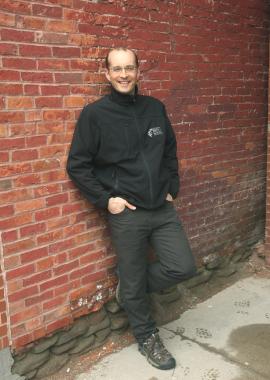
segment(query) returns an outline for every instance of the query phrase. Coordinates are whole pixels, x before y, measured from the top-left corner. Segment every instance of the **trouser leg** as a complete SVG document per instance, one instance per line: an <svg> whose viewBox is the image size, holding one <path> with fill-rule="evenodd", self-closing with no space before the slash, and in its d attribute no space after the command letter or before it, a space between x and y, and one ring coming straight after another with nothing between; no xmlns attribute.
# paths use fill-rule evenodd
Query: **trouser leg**
<svg viewBox="0 0 270 380"><path fill-rule="evenodd" d="M148 237L150 232L148 224L144 214L139 212L126 209L122 213L114 215L109 214L109 222L111 231L112 241L115 248L118 259L118 267L119 273L121 298L123 299L124 307L128 315L129 321L135 337L138 341L142 341L155 330L156 325L150 314L150 307L146 292L147 290L147 271L148 263L147 259Z"/></svg>
<svg viewBox="0 0 270 380"><path fill-rule="evenodd" d="M152 226L152 232L150 238L150 242L153 247L158 260L148 266L148 291L153 292L161 290L169 287L193 276L196 272L195 261L191 251L190 246L183 228L176 211L172 203L167 202L164 206L157 210L153 219Z"/></svg>

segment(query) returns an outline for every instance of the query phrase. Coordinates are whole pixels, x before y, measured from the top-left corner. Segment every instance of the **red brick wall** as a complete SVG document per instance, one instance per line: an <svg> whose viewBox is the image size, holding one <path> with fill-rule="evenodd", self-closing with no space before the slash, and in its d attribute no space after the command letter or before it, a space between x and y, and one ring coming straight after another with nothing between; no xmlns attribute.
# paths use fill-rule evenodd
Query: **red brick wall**
<svg viewBox="0 0 270 380"><path fill-rule="evenodd" d="M114 45L122 45L137 49L142 62L141 90L163 100L166 104L177 135L181 176L181 194L177 203L197 260L212 252L227 254L260 238L263 232L265 189L268 57L268 9L266 0L199 0L182 1L140 0L127 1L53 0L41 1L1 0L0 9L1 36L0 49L2 56L0 72L1 89L0 108L1 163L0 170L1 209L2 269L5 274L9 308L8 321L12 346L17 348L71 322L75 314L70 311L70 304L84 294L92 306L91 296L97 289L96 284L101 284L105 290L113 284L109 280L115 264L104 218L82 198L67 177L65 170L66 155L76 119L82 106L100 96L106 89L106 82L102 72L103 60L108 48Z"/></svg>
<svg viewBox="0 0 270 380"><path fill-rule="evenodd" d="M265 240L265 244L266 260L268 265L270 265L270 81L269 79L268 86L268 124L267 145L267 178L266 199L266 223ZM269 77L270 75L270 54L269 56ZM269 46L270 48L270 44L269 42Z"/></svg>

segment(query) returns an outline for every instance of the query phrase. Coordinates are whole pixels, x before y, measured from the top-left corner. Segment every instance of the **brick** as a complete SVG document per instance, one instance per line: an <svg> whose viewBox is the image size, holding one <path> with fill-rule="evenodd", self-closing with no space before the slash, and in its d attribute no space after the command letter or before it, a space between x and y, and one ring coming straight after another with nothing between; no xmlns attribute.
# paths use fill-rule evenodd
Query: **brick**
<svg viewBox="0 0 270 380"><path fill-rule="evenodd" d="M17 230L12 230L10 231L2 232L2 239L3 243L5 243L17 240L18 236Z"/></svg>
<svg viewBox="0 0 270 380"><path fill-rule="evenodd" d="M82 283L83 285L87 285L88 283L100 281L105 280L107 276L107 274L106 269L105 271L101 271L94 273L92 273L88 275L83 277L82 279Z"/></svg>
<svg viewBox="0 0 270 380"><path fill-rule="evenodd" d="M57 308L58 306L63 304L66 303L66 296L62 296L64 295L60 296L59 296L53 299L43 303L43 311L48 311L48 310Z"/></svg>
<svg viewBox="0 0 270 380"><path fill-rule="evenodd" d="M2 41L13 41L18 42L16 41L27 42L34 42L34 33L29 31L23 31L11 29L12 28L8 29L2 28L1 33L1 37Z"/></svg>
<svg viewBox="0 0 270 380"><path fill-rule="evenodd" d="M63 238L63 232L62 230L58 230L56 231L48 232L37 237L37 244L41 245L46 244L50 244L55 241L59 240Z"/></svg>
<svg viewBox="0 0 270 380"><path fill-rule="evenodd" d="M15 15L7 14L9 13L0 12L0 25L9 26L15 26Z"/></svg>
<svg viewBox="0 0 270 380"><path fill-rule="evenodd" d="M27 224L32 222L32 215L27 214L24 214L17 216L6 219L0 221L0 229L3 230L7 230L12 228L19 227L22 225Z"/></svg>
<svg viewBox="0 0 270 380"><path fill-rule="evenodd" d="M55 268L54 269L54 275L58 276L59 275L66 273L68 273L79 266L79 261L77 260L70 262L59 266Z"/></svg>
<svg viewBox="0 0 270 380"><path fill-rule="evenodd" d="M31 190L27 189L22 189L18 190L13 190L7 191L2 193L0 199L0 204L4 204L16 202L16 201L29 199L32 197L32 193ZM0 181L0 189L2 185L2 182L6 182L4 181ZM8 182L10 181L8 180L7 180Z"/></svg>
<svg viewBox="0 0 270 380"><path fill-rule="evenodd" d="M35 219L36 221L40 221L50 219L56 217L60 215L60 208L58 207L53 207L42 211L37 211L35 214Z"/></svg>
<svg viewBox="0 0 270 380"><path fill-rule="evenodd" d="M68 35L65 33L60 33L40 32L38 33L37 34L37 41L38 43L47 44L52 44L67 45L68 43ZM45 28L44 26L43 31Z"/></svg>
<svg viewBox="0 0 270 380"><path fill-rule="evenodd" d="M47 22L46 29L47 30L51 32L65 32L67 33L76 32L76 23L72 21L68 20L50 20Z"/></svg>
<svg viewBox="0 0 270 380"><path fill-rule="evenodd" d="M35 99L35 104L37 108L48 107L57 107L61 108L63 105L63 101L62 97L47 97L43 96Z"/></svg>
<svg viewBox="0 0 270 380"><path fill-rule="evenodd" d="M8 70L0 70L0 81L20 81L20 73L18 71Z"/></svg>
<svg viewBox="0 0 270 380"><path fill-rule="evenodd" d="M37 85L25 85L23 86L24 92L23 90L24 95L29 96L40 95L39 86Z"/></svg>
<svg viewBox="0 0 270 380"><path fill-rule="evenodd" d="M22 94L23 92L23 86L20 84L10 84L2 83L0 89L0 94L7 95L17 95L17 96Z"/></svg>
<svg viewBox="0 0 270 380"><path fill-rule="evenodd" d="M23 239L25 240L20 240L10 244L5 245L3 248L4 255L9 255L18 253L22 251L25 251L34 247L35 243L33 239Z"/></svg>
<svg viewBox="0 0 270 380"><path fill-rule="evenodd" d="M42 291L62 285L68 281L68 277L67 275L63 275L63 276L58 277L45 282L40 285L40 290Z"/></svg>
<svg viewBox="0 0 270 380"><path fill-rule="evenodd" d="M50 279L52 276L52 271L50 270L46 271L45 271L35 274L32 276L25 279L23 279L23 286L25 287L37 284L46 280Z"/></svg>
<svg viewBox="0 0 270 380"><path fill-rule="evenodd" d="M24 1L20 1L12 0L14 1L6 0L1 0L1 7L2 9L11 13L20 14L30 14L31 12L31 5Z"/></svg>
<svg viewBox="0 0 270 380"><path fill-rule="evenodd" d="M23 150L12 152L12 161L26 161L33 160L38 158L38 150L34 149L30 150Z"/></svg>
<svg viewBox="0 0 270 380"><path fill-rule="evenodd" d="M47 22L43 19L30 16L22 16L17 18L17 27L23 28L26 29L43 30L45 27L45 23Z"/></svg>
<svg viewBox="0 0 270 380"><path fill-rule="evenodd" d="M0 207L0 218L6 218L6 217L14 215L14 206L12 205L7 205L9 206L4 206Z"/></svg>
<svg viewBox="0 0 270 380"><path fill-rule="evenodd" d="M43 199L31 199L33 200L29 200L21 202L16 203L15 208L17 214L27 211L32 211L44 208L45 206L45 200Z"/></svg>
<svg viewBox="0 0 270 380"><path fill-rule="evenodd" d="M22 264L28 263L28 262L37 260L38 259L48 256L48 248L46 247L42 247L44 248L40 248L34 249L25 253L21 254L21 260Z"/></svg>
<svg viewBox="0 0 270 380"><path fill-rule="evenodd" d="M35 4L33 4L32 9L33 15L51 18L62 18L63 11L61 7L51 6Z"/></svg>
<svg viewBox="0 0 270 380"><path fill-rule="evenodd" d="M7 98L7 108L10 109L16 109L29 108L33 108L33 102L32 98L28 97L11 97Z"/></svg>
<svg viewBox="0 0 270 380"><path fill-rule="evenodd" d="M56 253L62 252L73 247L74 245L74 240L72 239L68 239L63 241L54 243L49 246L49 250L50 254L53 253L55 254Z"/></svg>
<svg viewBox="0 0 270 380"><path fill-rule="evenodd" d="M38 60L38 66L39 70L49 70L64 71L68 71L69 69L69 61L67 60L63 60L52 58L54 59L42 59Z"/></svg>
<svg viewBox="0 0 270 380"><path fill-rule="evenodd" d="M68 326L72 321L72 317L70 316L66 316L66 317L59 319L53 322L47 324L46 329L46 331L48 334L52 332L63 328Z"/></svg>
<svg viewBox="0 0 270 380"><path fill-rule="evenodd" d="M46 229L46 224L44 223L35 223L35 224L27 226L20 228L20 236L21 238L34 235L41 233L43 233Z"/></svg>
<svg viewBox="0 0 270 380"><path fill-rule="evenodd" d="M6 43L0 43L0 54L3 55L16 55L18 49L16 44Z"/></svg>
<svg viewBox="0 0 270 380"><path fill-rule="evenodd" d="M4 264L5 270L7 270L17 267L21 264L20 259L20 257L18 256L9 256L4 259Z"/></svg>
<svg viewBox="0 0 270 380"><path fill-rule="evenodd" d="M80 73L55 73L55 82L59 83L78 84L82 83L83 81L82 74ZM0 73L0 79L1 77L1 71Z"/></svg>
<svg viewBox="0 0 270 380"><path fill-rule="evenodd" d="M11 321L12 325L15 325L22 322L33 318L41 314L41 308L39 305L35 305L35 306L30 307L15 314L11 315ZM31 289L32 290L37 289L37 287L32 287L27 289L29 293Z"/></svg>
<svg viewBox="0 0 270 380"><path fill-rule="evenodd" d="M56 169L60 167L60 163L59 160L55 159L48 159L46 160L39 160L32 163L33 171L35 172L39 172Z"/></svg>
<svg viewBox="0 0 270 380"><path fill-rule="evenodd" d="M64 99L64 107L69 107L67 108L74 107L79 107L81 109L86 103L86 101L84 97L76 96L72 96Z"/></svg>
<svg viewBox="0 0 270 380"><path fill-rule="evenodd" d="M48 83L53 82L53 77L51 73L43 72L22 72L21 74L23 82L24 81L31 82L35 82Z"/></svg>
<svg viewBox="0 0 270 380"><path fill-rule="evenodd" d="M40 304L41 302L46 300L48 299L52 299L54 294L53 290L49 290L49 291L44 292L41 294L31 297L27 298L25 301L25 306L28 307L36 304Z"/></svg>
<svg viewBox="0 0 270 380"><path fill-rule="evenodd" d="M2 150L11 149L15 149L24 148L25 146L25 139L23 138L12 138L10 139L6 138L1 140L1 145L0 149Z"/></svg>
<svg viewBox="0 0 270 380"><path fill-rule="evenodd" d="M35 70L37 67L36 60L32 59L25 59L19 58L15 57L17 58L3 58L3 67L9 69L13 68L11 69L28 70Z"/></svg>
<svg viewBox="0 0 270 380"><path fill-rule="evenodd" d="M29 147L37 147L41 146L46 145L47 139L47 137L45 136L33 136L31 137L27 137L26 140L26 146Z"/></svg>
<svg viewBox="0 0 270 380"><path fill-rule="evenodd" d="M36 265L37 271L43 271L45 270L53 267L53 263L54 261L52 257L48 257L48 258L43 259L36 262Z"/></svg>
<svg viewBox="0 0 270 380"><path fill-rule="evenodd" d="M33 263L28 265L22 266L18 268L7 271L6 276L7 280L9 280L21 277L25 277L33 273L35 268ZM24 289L18 292L11 294L9 300L10 302L14 302L26 296L26 294L31 294L32 289L33 293L38 291L38 290L35 286L31 289Z"/></svg>
<svg viewBox="0 0 270 380"><path fill-rule="evenodd" d="M22 187L30 185L33 185L41 183L41 177L37 174L30 174L28 175L23 175L14 180L14 183L15 187Z"/></svg>
<svg viewBox="0 0 270 380"><path fill-rule="evenodd" d="M70 91L70 89L68 85L59 85L57 86L41 86L41 94L45 96L54 95L68 95Z"/></svg>
<svg viewBox="0 0 270 380"><path fill-rule="evenodd" d="M58 184L49 184L45 186L41 186L34 189L35 198L36 197L43 196L58 193L61 191L61 186Z"/></svg>
<svg viewBox="0 0 270 380"><path fill-rule="evenodd" d="M80 48L74 47L53 47L53 55L54 57L65 58L80 57Z"/></svg>
<svg viewBox="0 0 270 380"><path fill-rule="evenodd" d="M46 198L46 204L48 207L63 203L66 203L68 200L68 194L58 194Z"/></svg>
<svg viewBox="0 0 270 380"><path fill-rule="evenodd" d="M38 57L50 57L52 56L52 52L51 48L47 46L31 45L32 44L26 45L23 44L19 46L19 53L21 56ZM44 78L44 82L46 83L46 81Z"/></svg>
<svg viewBox="0 0 270 380"><path fill-rule="evenodd" d="M45 121L49 121L58 120L60 121L72 119L73 113L67 110L51 110L49 111L44 111L43 114L43 118ZM1 112L0 114L0 122L1 120Z"/></svg>

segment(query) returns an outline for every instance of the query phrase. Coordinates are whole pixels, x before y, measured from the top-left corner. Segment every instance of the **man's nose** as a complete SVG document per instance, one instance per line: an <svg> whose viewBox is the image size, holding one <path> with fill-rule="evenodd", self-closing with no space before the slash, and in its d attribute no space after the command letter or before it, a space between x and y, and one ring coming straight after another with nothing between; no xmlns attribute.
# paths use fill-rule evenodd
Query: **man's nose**
<svg viewBox="0 0 270 380"><path fill-rule="evenodd" d="M122 76L126 77L127 75L126 69L124 67L122 68L121 69L121 76Z"/></svg>

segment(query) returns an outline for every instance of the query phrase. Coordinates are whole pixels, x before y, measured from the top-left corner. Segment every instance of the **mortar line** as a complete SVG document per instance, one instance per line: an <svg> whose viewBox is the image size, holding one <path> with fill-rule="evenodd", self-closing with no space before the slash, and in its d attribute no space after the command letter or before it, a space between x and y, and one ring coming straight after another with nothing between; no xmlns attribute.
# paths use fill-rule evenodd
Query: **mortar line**
<svg viewBox="0 0 270 380"><path fill-rule="evenodd" d="M225 350L220 350L213 347L206 343L199 342L194 339L191 338L186 336L180 332L172 330L166 327L162 326L162 328L176 335L176 336L180 336L181 339L189 341L198 345L207 351L211 353L214 353L220 356L226 360L226 361L231 363L237 365L243 369L255 375L257 375L261 377L261 378L265 380L269 380L269 377L265 377L265 375L257 371L251 367L246 366L241 362L231 357L227 354Z"/></svg>
<svg viewBox="0 0 270 380"><path fill-rule="evenodd" d="M0 265L3 281L4 296L5 304L5 310L7 321L7 335L9 343L9 346L13 345L12 344L11 325L10 311L8 299L8 289L7 285L6 272L4 263L3 244L2 238L2 234L0 234L1 237L0 242Z"/></svg>

